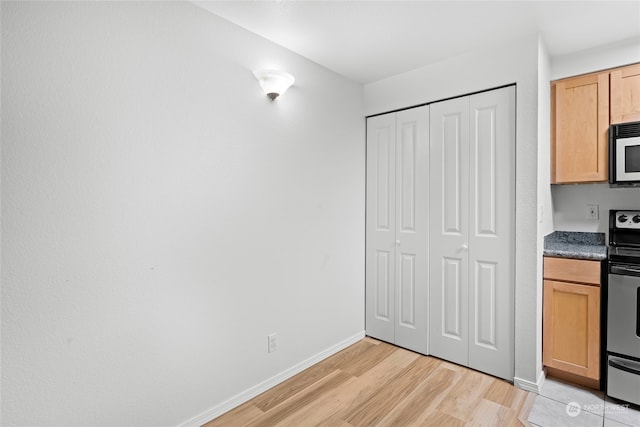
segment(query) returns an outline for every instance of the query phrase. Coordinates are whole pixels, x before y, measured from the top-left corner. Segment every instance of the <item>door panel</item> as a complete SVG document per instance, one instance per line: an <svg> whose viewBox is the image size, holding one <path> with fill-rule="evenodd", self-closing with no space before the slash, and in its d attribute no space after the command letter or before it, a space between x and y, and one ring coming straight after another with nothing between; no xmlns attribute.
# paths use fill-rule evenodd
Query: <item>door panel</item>
<svg viewBox="0 0 640 427"><path fill-rule="evenodd" d="M393 186L394 182L392 175L394 171L393 159L394 141L394 137L390 132L394 129L386 128L381 128L376 136L374 148L377 151L376 156L376 168L374 171L376 178L376 196L374 200L376 207L375 211L376 227L378 231L392 232L391 225L392 212L394 207L392 199L394 192Z"/></svg>
<svg viewBox="0 0 640 427"><path fill-rule="evenodd" d="M377 320L388 322L393 321L390 315L392 307L390 303L392 287L390 271L392 271L393 255L388 251L382 251L378 250L376 253L376 276L373 278L375 290L375 310L374 315Z"/></svg>
<svg viewBox="0 0 640 427"><path fill-rule="evenodd" d="M497 349L496 344L496 337L498 334L496 322L496 267L496 263L476 262L475 275L472 281L475 285L474 293L476 295L474 300L475 304L474 308L475 314L472 321L475 327L473 333L475 340L473 345L482 346L494 351Z"/></svg>
<svg viewBox="0 0 640 427"><path fill-rule="evenodd" d="M395 114L388 114L367 119L367 153L366 252L365 280L366 284L366 330L368 335L390 342L394 341L395 275L395 198L395 169L395 141L396 137Z"/></svg>
<svg viewBox="0 0 640 427"><path fill-rule="evenodd" d="M475 211L474 220L475 233L485 235L496 235L496 163L496 140L495 129L497 109L497 105L487 105L472 112L476 114L473 119L476 126L472 131L472 143L475 142L474 147L473 175L472 180L475 184L474 189Z"/></svg>
<svg viewBox="0 0 640 427"><path fill-rule="evenodd" d="M404 232L415 232L416 200L415 185L416 187L416 155L418 134L417 122L400 123L399 147L401 151L399 160L400 166L398 171L399 178L400 202L399 206L400 230Z"/></svg>
<svg viewBox="0 0 640 427"><path fill-rule="evenodd" d="M461 281L462 277L461 271L462 263L462 259L443 258L443 275L441 283L441 290L442 298L441 302L442 324L442 335L453 339L460 340L463 338L461 328L462 323L461 312L461 304L462 306L461 295L462 285Z"/></svg>
<svg viewBox="0 0 640 427"><path fill-rule="evenodd" d="M396 185L397 203L396 217L398 221L396 229L397 250L396 287L396 296L398 317L395 329L395 344L422 353L427 354L428 333L428 234L429 214L428 210L429 172L429 147L428 143L429 107L425 106L397 112Z"/></svg>
<svg viewBox="0 0 640 427"><path fill-rule="evenodd" d="M401 253L399 262L400 266L399 312L398 321L401 326L412 328L416 328L415 309L416 280L415 276L416 262L416 257L412 254Z"/></svg>
<svg viewBox="0 0 640 427"><path fill-rule="evenodd" d="M467 252L468 242L469 151L468 147L469 135L469 98L465 97L437 103L431 105L430 120L430 233L429 237L430 253L430 263L429 348L430 354L461 364L466 364L468 359L468 256Z"/></svg>
<svg viewBox="0 0 640 427"><path fill-rule="evenodd" d="M469 285L470 311L470 328L469 367L512 381L514 373L514 279L515 157L515 87L508 87L471 96L470 102L471 130L470 139L471 173L470 215L472 224L469 239L469 263L474 266Z"/></svg>
<svg viewBox="0 0 640 427"><path fill-rule="evenodd" d="M443 208L442 216L443 232L460 235L463 231L461 228L462 205L462 180L467 177L462 176L461 166L463 150L466 152L466 139L463 134L467 129L467 115L459 111L454 111L442 115L442 137L441 146L442 150L441 165L442 194Z"/></svg>

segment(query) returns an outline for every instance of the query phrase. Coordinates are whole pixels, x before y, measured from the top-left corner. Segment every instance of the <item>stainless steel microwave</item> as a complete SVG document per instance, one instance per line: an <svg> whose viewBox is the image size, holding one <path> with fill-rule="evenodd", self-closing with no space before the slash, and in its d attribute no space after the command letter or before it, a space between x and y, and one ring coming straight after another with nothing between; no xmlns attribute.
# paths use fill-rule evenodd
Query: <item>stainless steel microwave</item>
<svg viewBox="0 0 640 427"><path fill-rule="evenodd" d="M611 187L640 187L640 121L610 125L609 131L609 182Z"/></svg>

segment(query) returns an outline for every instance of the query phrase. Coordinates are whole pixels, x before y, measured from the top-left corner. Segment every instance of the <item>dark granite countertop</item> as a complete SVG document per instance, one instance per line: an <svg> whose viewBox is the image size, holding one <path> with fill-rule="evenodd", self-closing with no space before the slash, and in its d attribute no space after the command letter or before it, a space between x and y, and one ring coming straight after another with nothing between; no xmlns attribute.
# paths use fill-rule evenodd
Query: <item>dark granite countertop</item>
<svg viewBox="0 0 640 427"><path fill-rule="evenodd" d="M607 258L607 246L605 242L605 234L593 232L578 232L556 231L544 237L544 249L543 254L547 256L596 260L602 260Z"/></svg>

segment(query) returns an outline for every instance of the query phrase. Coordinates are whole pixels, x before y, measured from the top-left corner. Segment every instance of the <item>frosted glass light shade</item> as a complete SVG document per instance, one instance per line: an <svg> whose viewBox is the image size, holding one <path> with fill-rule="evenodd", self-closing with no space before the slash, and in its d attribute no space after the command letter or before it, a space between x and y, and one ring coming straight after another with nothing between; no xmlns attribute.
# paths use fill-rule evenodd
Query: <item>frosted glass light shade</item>
<svg viewBox="0 0 640 427"><path fill-rule="evenodd" d="M283 71L265 69L267 70L258 70L253 73L256 78L259 82L261 87L270 99L273 100L277 97L285 92L295 81L294 77L290 74Z"/></svg>

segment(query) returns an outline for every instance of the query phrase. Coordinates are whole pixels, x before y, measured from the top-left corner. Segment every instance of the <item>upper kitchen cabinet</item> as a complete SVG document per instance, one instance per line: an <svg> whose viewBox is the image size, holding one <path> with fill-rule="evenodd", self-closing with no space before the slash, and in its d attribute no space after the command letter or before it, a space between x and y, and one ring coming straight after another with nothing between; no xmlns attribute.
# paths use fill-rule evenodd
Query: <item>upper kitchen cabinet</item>
<svg viewBox="0 0 640 427"><path fill-rule="evenodd" d="M611 124L621 123L635 121L640 121L640 63L617 69L611 71L610 80L610 95L611 103L610 107L611 113Z"/></svg>
<svg viewBox="0 0 640 427"><path fill-rule="evenodd" d="M569 78L552 82L551 91L552 100L551 105L552 132L551 139L551 182L558 184L564 183L597 182L607 181L608 177L607 160L607 153L609 118L609 71Z"/></svg>
<svg viewBox="0 0 640 427"><path fill-rule="evenodd" d="M627 66L559 80L551 82L551 183L558 184L604 182L608 181L608 131L610 124L640 121L640 63Z"/></svg>

